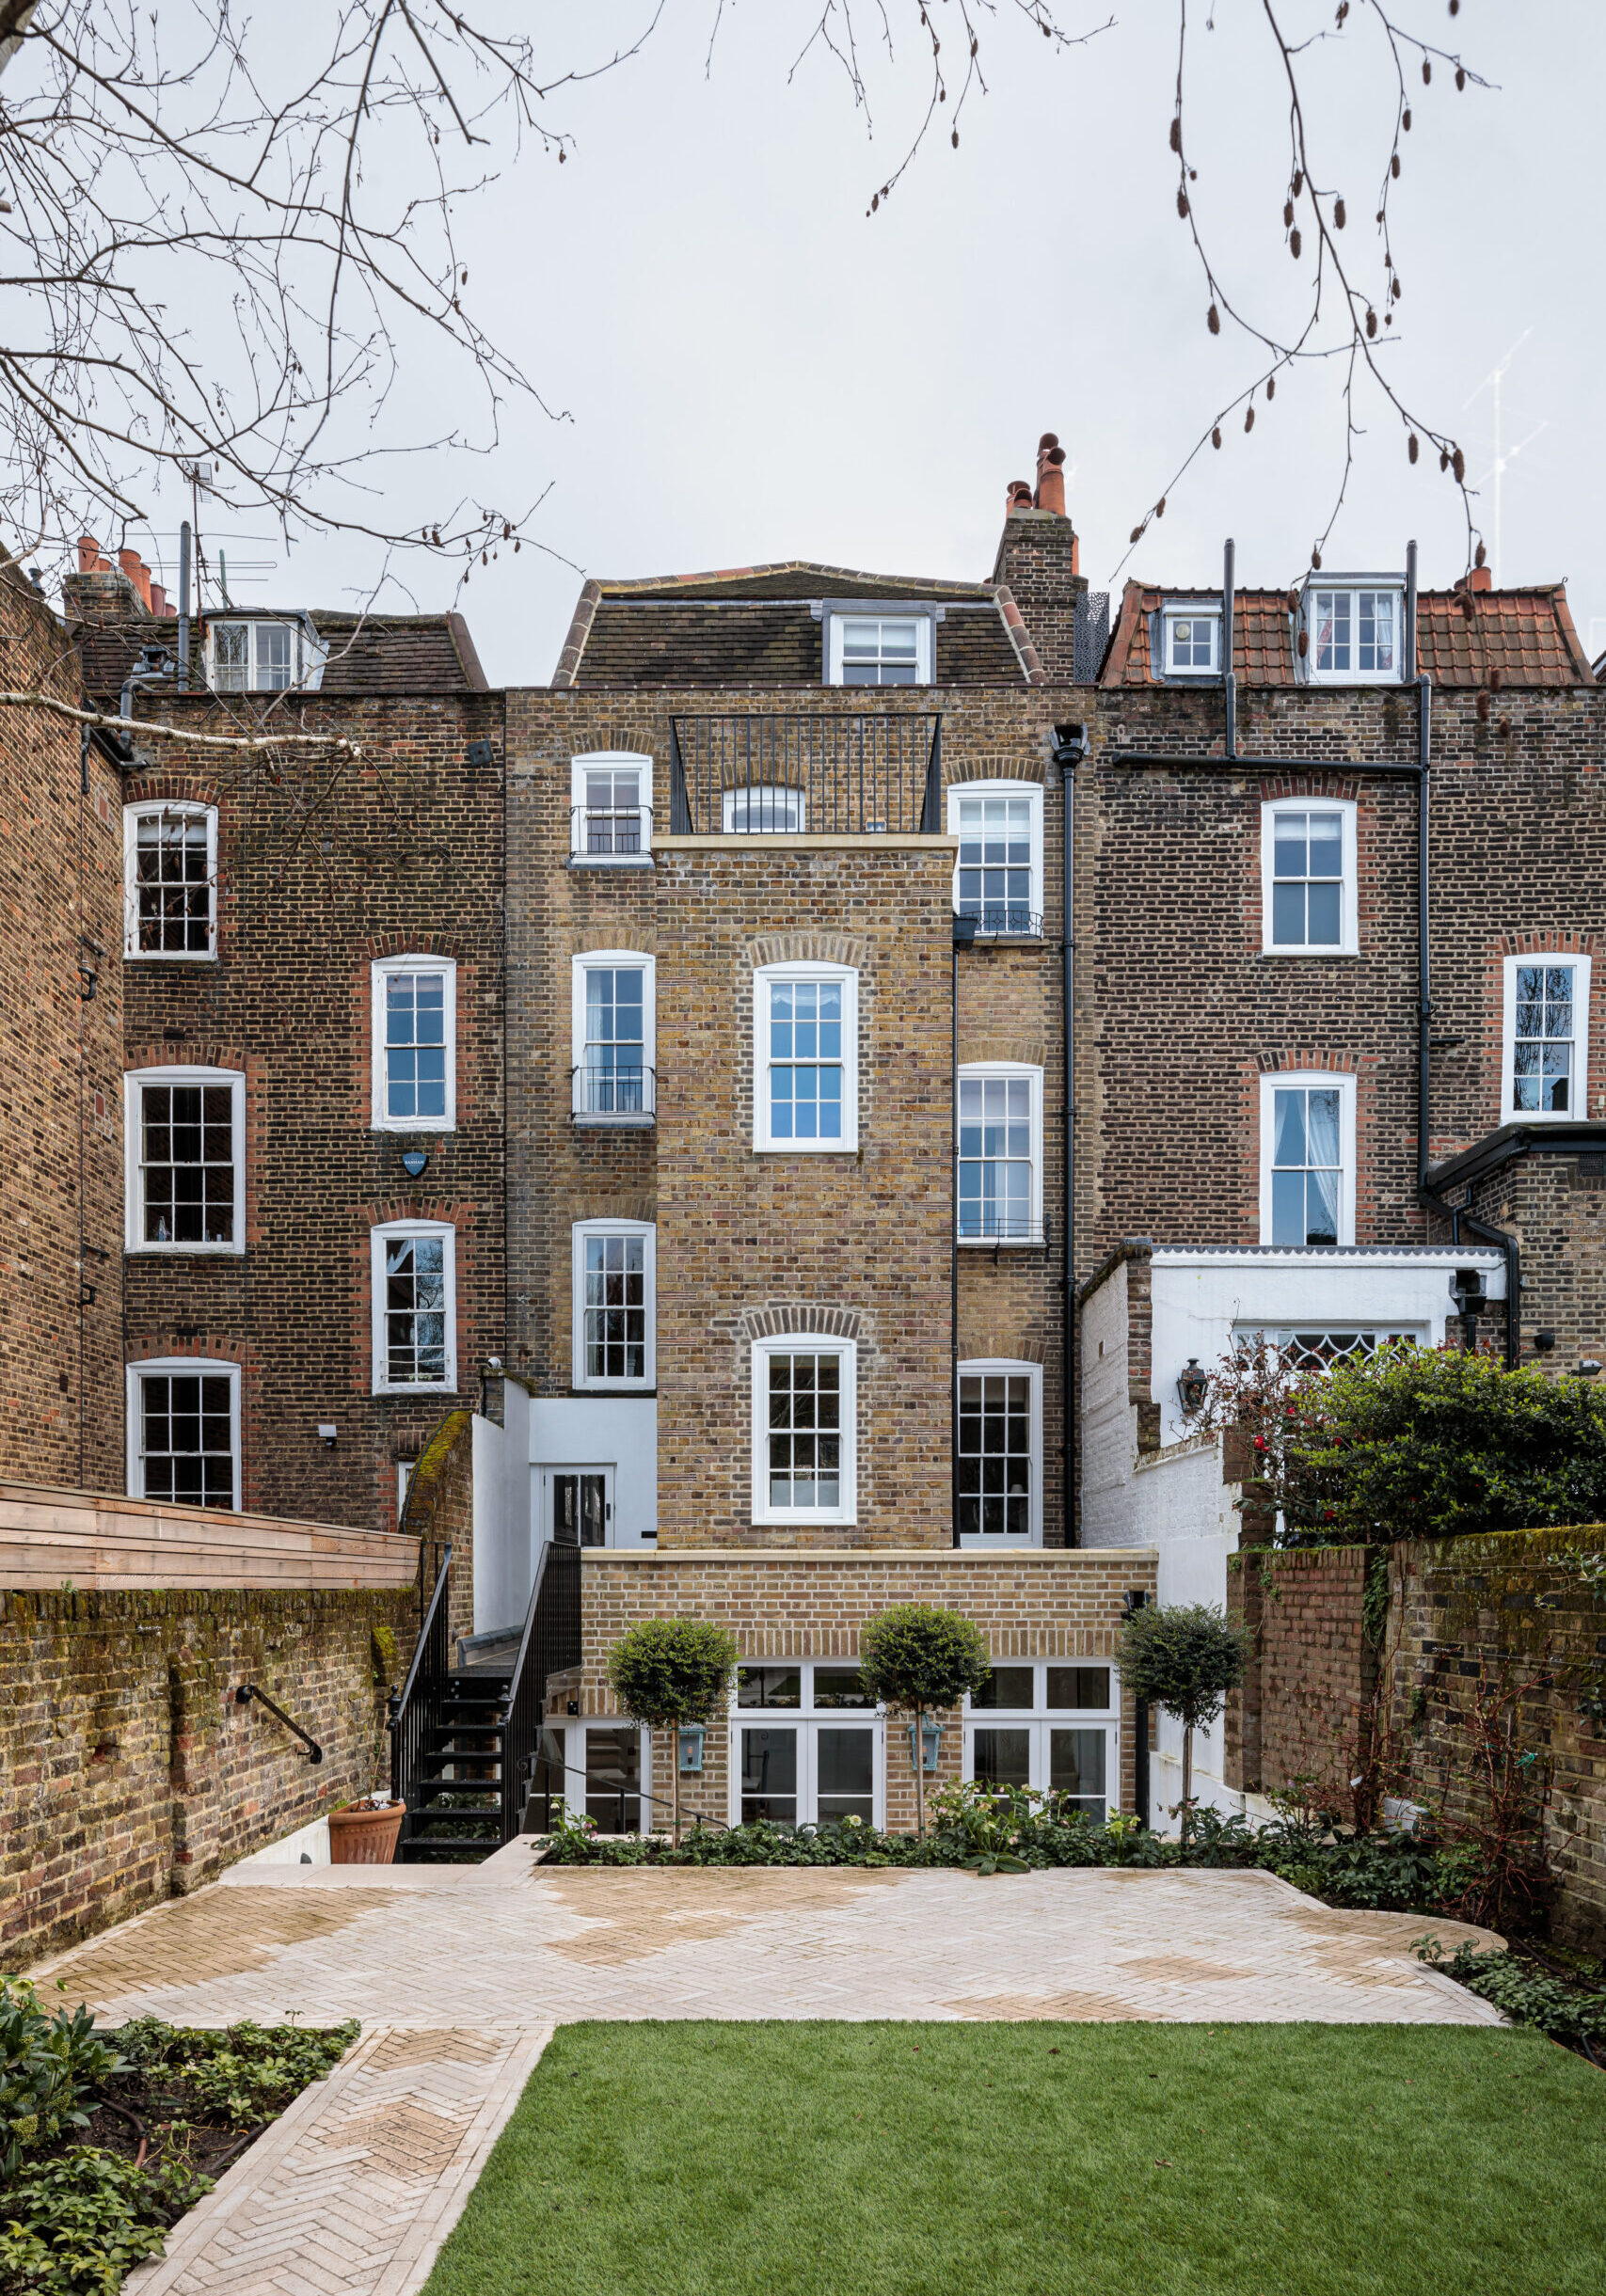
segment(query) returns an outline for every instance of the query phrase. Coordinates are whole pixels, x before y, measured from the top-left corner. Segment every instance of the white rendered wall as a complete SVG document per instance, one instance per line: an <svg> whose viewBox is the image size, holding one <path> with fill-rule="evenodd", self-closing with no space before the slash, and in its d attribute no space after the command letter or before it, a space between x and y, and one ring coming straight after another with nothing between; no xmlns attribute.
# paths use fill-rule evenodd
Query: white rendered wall
<svg viewBox="0 0 1606 2296"><path fill-rule="evenodd" d="M613 1514L608 1544L628 1548L652 1544L657 1533L657 1401L653 1397L605 1395L533 1400L529 1404L527 1505L531 1532L531 1568L539 1540L539 1471L548 1465L607 1469L612 1472Z"/></svg>
<svg viewBox="0 0 1606 2296"><path fill-rule="evenodd" d="M1123 1260L1084 1305L1081 1321L1081 1421L1080 1426L1081 1541L1087 1546L1124 1546L1149 1544L1131 1526L1131 1483L1137 1454L1136 1415L1128 1397L1128 1265Z"/></svg>

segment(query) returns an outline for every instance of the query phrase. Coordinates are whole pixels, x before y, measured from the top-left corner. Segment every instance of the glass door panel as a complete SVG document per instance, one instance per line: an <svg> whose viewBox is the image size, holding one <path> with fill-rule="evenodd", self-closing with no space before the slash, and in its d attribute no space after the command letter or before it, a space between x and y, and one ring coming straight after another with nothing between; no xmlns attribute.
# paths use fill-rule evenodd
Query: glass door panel
<svg viewBox="0 0 1606 2296"><path fill-rule="evenodd" d="M819 1821L853 1816L869 1826L874 1820L874 1732L870 1727L854 1728L819 1728L816 1734L817 1773L817 1812Z"/></svg>
<svg viewBox="0 0 1606 2296"><path fill-rule="evenodd" d="M1027 1786L1030 1782L1031 1730L1027 1727L1005 1729L978 1728L974 1733L974 1778L978 1781L998 1786Z"/></svg>
<svg viewBox="0 0 1606 2296"><path fill-rule="evenodd" d="M741 1728L741 1822L745 1824L765 1820L780 1825L796 1826L798 1813L798 1731L794 1728Z"/></svg>
<svg viewBox="0 0 1606 2296"><path fill-rule="evenodd" d="M598 1548L606 1544L607 1499L607 1476L604 1472L560 1471L551 1475L552 1512L551 1535L558 1544Z"/></svg>
<svg viewBox="0 0 1606 2296"><path fill-rule="evenodd" d="M603 1832L638 1832L642 1829L641 1772L641 1731L637 1726L603 1727L588 1723L585 1733L585 1810Z"/></svg>
<svg viewBox="0 0 1606 2296"><path fill-rule="evenodd" d="M1107 1734L1103 1728L1073 1730L1054 1728L1049 1731L1049 1790L1066 1795L1073 1806L1084 1811L1092 1824L1103 1827L1107 1814L1106 1785Z"/></svg>

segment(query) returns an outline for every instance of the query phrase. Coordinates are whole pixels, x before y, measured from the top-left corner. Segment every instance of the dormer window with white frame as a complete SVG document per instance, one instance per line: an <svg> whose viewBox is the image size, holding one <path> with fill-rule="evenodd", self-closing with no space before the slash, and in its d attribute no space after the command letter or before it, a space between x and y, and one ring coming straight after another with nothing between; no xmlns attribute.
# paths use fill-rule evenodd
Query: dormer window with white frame
<svg viewBox="0 0 1606 2296"><path fill-rule="evenodd" d="M828 608L825 612L824 644L825 682L833 686L925 686L934 682L934 615L930 611L867 604L865 608Z"/></svg>
<svg viewBox="0 0 1606 2296"><path fill-rule="evenodd" d="M208 959L216 956L217 808L199 802L159 801L131 804L124 808L124 955L129 958Z"/></svg>
<svg viewBox="0 0 1606 2296"><path fill-rule="evenodd" d="M605 752L578 755L572 760L570 862L585 865L641 865L650 863L652 836L653 758L645 754L624 752Z"/></svg>
<svg viewBox="0 0 1606 2296"><path fill-rule="evenodd" d="M225 616L209 619L206 636L207 682L216 693L281 691L296 689L318 689L327 652L304 621L298 618L231 618Z"/></svg>
<svg viewBox="0 0 1606 2296"><path fill-rule="evenodd" d="M1167 680L1217 678L1221 673L1221 612L1217 606L1169 601L1161 614L1160 671Z"/></svg>
<svg viewBox="0 0 1606 2296"><path fill-rule="evenodd" d="M1343 583L1312 582L1305 591L1306 672L1311 680L1342 684L1397 683L1402 678L1404 595L1400 583L1365 578Z"/></svg>

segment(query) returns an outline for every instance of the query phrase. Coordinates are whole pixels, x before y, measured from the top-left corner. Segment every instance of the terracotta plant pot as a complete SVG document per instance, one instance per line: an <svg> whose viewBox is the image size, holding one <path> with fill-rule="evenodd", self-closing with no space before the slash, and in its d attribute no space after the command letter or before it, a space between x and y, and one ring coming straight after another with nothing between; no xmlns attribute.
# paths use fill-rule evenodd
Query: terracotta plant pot
<svg viewBox="0 0 1606 2296"><path fill-rule="evenodd" d="M328 1816L331 1863L392 1863L405 1812L405 1804L399 1800L378 1808L349 1808L331 1811Z"/></svg>

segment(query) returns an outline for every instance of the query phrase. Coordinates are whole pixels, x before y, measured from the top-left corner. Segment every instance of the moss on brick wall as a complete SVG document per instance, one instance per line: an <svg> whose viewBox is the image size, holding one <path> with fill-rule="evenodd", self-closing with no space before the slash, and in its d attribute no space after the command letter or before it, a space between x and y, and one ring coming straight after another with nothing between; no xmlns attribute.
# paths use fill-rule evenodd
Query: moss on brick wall
<svg viewBox="0 0 1606 2296"><path fill-rule="evenodd" d="M0 1594L0 1961L10 1968L215 1876L223 1866L389 1778L384 1700L398 1659L405 1666L416 1632L416 1596L408 1591L161 1591ZM265 1708L235 1703L234 1691L247 1681L266 1689L324 1748L320 1766Z"/></svg>

